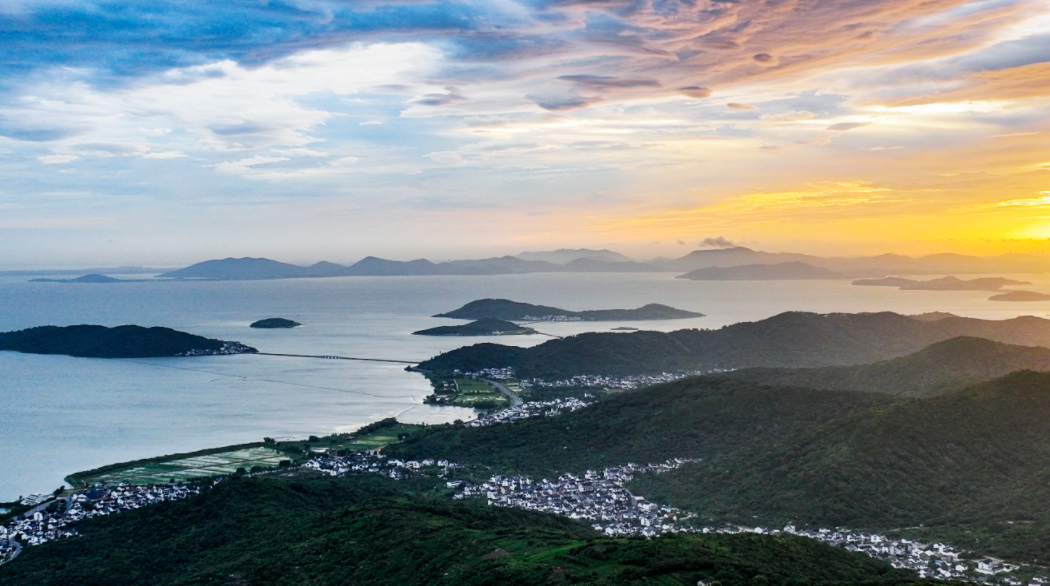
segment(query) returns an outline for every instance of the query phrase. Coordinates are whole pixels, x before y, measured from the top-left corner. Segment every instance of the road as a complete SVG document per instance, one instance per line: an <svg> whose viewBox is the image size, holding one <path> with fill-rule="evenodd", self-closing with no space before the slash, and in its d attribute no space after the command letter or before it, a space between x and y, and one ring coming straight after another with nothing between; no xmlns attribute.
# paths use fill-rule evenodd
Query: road
<svg viewBox="0 0 1050 586"><path fill-rule="evenodd" d="M523 402L521 398L510 390L504 385L496 381L487 379L483 379L485 383L491 384L510 399L515 407L520 406Z"/></svg>
<svg viewBox="0 0 1050 586"><path fill-rule="evenodd" d="M259 352L254 355L269 356L298 357L343 360L348 360L391 363L405 364L412 365L418 364L419 361L411 361L387 359L367 358L349 357L333 355L305 355L293 354L269 353Z"/></svg>

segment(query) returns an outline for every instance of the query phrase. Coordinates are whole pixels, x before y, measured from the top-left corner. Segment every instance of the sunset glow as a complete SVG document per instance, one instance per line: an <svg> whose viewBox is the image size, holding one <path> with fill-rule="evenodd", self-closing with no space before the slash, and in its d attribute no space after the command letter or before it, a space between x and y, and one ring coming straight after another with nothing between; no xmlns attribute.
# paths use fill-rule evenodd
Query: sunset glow
<svg viewBox="0 0 1050 586"><path fill-rule="evenodd" d="M137 4L120 0L93 5L17 1L0 3L5 61L0 67L0 241L4 266L96 262L178 264L218 255L277 256L286 261L350 261L371 253L400 258L517 253L524 246L614 246L640 258L681 252L681 245L717 235L770 250L831 250L841 254L878 253L1047 251L1050 234L1050 6L1041 1L890 0L879 2L471 2L359 2Z"/></svg>

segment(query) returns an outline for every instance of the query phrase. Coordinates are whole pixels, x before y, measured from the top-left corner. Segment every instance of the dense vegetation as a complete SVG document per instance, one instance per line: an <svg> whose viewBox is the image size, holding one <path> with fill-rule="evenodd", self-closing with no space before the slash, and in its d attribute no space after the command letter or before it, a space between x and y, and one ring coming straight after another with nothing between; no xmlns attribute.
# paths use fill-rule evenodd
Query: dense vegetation
<svg viewBox="0 0 1050 586"><path fill-rule="evenodd" d="M0 351L5 350L37 354L60 354L79 357L114 358L165 357L180 355L194 350L215 352L224 347L225 342L161 327L146 328L134 325L127 325L110 328L96 325L76 325L67 327L43 326L0 334ZM255 352L254 348L242 347L244 352Z"/></svg>
<svg viewBox="0 0 1050 586"><path fill-rule="evenodd" d="M695 511L709 521L780 525L788 522L882 530L924 525L923 532L949 537L956 544L1017 559L1048 559L1050 551L1050 405L1050 374L1024 371L946 395L922 399L897 399L881 394L766 386L734 379L703 377L617 395L584 410L554 418L486 428L434 428L389 449L391 453L417 456L442 454L456 460L539 474L598 467L630 461L653 462L676 456L703 459L668 474L638 476L632 490L649 498Z"/></svg>
<svg viewBox="0 0 1050 586"><path fill-rule="evenodd" d="M442 354L418 365L423 369L438 372L479 370L483 368L513 367L520 377L567 377L583 374L622 375L729 368L764 367L813 367L869 363L899 357L919 350L931 344L959 336L974 336L1012 344L1050 346L1050 320L1028 316L1000 321L983 320L953 316L931 321L891 313L827 314L788 312L761 321L738 323L715 330L681 330L667 333L650 331L627 333L587 333L551 341L526 349L500 347L490 344L470 346Z"/></svg>
<svg viewBox="0 0 1050 586"><path fill-rule="evenodd" d="M452 326L441 326L413 332L413 335L438 336L477 336L500 335L517 335L534 334L535 330L505 320L492 318L483 318L467 324Z"/></svg>
<svg viewBox="0 0 1050 586"><path fill-rule="evenodd" d="M446 458L459 462L485 464L532 474L550 474L634 462L657 462L672 457L708 458L745 448L760 440L764 445L796 436L805 430L871 407L889 404L893 399L877 394L767 387L748 382L704 377L676 382L613 396L586 409L570 414L507 425L477 428L433 426L384 451L392 456Z"/></svg>
<svg viewBox="0 0 1050 586"><path fill-rule="evenodd" d="M893 569L882 562L803 538L750 535L682 535L648 539L605 539L578 522L537 513L495 508L401 493L406 484L375 477L342 479L298 478L241 479L229 481L197 497L81 523L81 537L27 549L15 562L0 567L0 581L7 586L90 585L262 584L271 585L448 585L633 584L691 585L703 580L729 586L831 584L919 584L910 573ZM417 492L426 487L407 485Z"/></svg>
<svg viewBox="0 0 1050 586"><path fill-rule="evenodd" d="M283 318L267 318L252 323L249 327L253 328L264 329L289 328L293 328L301 325L300 323Z"/></svg>
<svg viewBox="0 0 1050 586"><path fill-rule="evenodd" d="M659 304L648 304L638 309L625 309L570 311L553 307L516 302L504 299L483 299L471 302L458 309L434 316L463 319L474 319L491 318L505 320L526 320L544 317L554 317L575 318L584 321L614 321L680 319L702 317L703 314L682 310Z"/></svg>
<svg viewBox="0 0 1050 586"><path fill-rule="evenodd" d="M755 368L734 371L724 376L763 383L821 389L831 389L876 392L908 397L922 397L943 394L1020 370L1050 371L1050 348L1010 345L972 337L959 337L934 344L914 354L873 364L802 369Z"/></svg>
<svg viewBox="0 0 1050 586"><path fill-rule="evenodd" d="M1050 373L1020 372L945 396L900 402L856 413L774 443L759 441L734 453L663 475L639 479L638 487L645 495L715 515L752 516L767 522L793 520L807 523L888 528L924 525L949 531L957 541L969 534L973 547L1013 557L1047 560L1050 553L1050 431ZM971 539L984 535L979 543Z"/></svg>

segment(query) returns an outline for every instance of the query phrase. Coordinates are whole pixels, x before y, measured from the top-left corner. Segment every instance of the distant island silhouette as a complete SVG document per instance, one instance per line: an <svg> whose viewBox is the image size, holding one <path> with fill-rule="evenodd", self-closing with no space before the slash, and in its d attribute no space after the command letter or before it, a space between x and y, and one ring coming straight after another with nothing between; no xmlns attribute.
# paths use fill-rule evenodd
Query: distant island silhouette
<svg viewBox="0 0 1050 586"><path fill-rule="evenodd" d="M33 354L57 354L79 357L102 358L134 358L219 355L257 353L257 349L235 342L211 339L163 327L145 327L134 325L125 325L110 328L98 325L74 325L65 327L51 326L41 326L18 331L0 333L0 351L14 351Z"/></svg>
<svg viewBox="0 0 1050 586"><path fill-rule="evenodd" d="M554 307L522 303L504 299L481 299L469 303L455 310L433 316L438 317L478 320L485 318L519 321L618 321L683 319L704 317L704 314L682 310L659 304L649 304L637 309L622 309L571 311Z"/></svg>
<svg viewBox="0 0 1050 586"><path fill-rule="evenodd" d="M149 279L118 279L95 273L93 273L70 279L62 279L40 278L30 279L30 282L63 283L76 283L99 284L119 283L140 282L149 282L153 280Z"/></svg>
<svg viewBox="0 0 1050 586"><path fill-rule="evenodd" d="M283 318L267 318L252 323L249 327L259 329L288 329L297 327L303 325L297 322Z"/></svg>
<svg viewBox="0 0 1050 586"><path fill-rule="evenodd" d="M852 285L869 286L896 287L902 290L957 291L969 290L986 291L999 291L1003 286L1018 285L1026 285L1031 283L1026 281L1018 281L999 277L991 278L980 278L969 280L963 280L953 276L947 276L942 278L923 281L897 277L891 277L880 279L862 279L854 281Z"/></svg>
<svg viewBox="0 0 1050 586"><path fill-rule="evenodd" d="M676 277L680 279L720 281L743 280L817 280L844 279L849 277L840 273L801 262L796 261L776 264L755 264L726 267L709 267L697 269Z"/></svg>
<svg viewBox="0 0 1050 586"><path fill-rule="evenodd" d="M1036 292L1015 290L1003 293L989 298L990 301L1019 302L1025 302L1050 300L1050 295Z"/></svg>
<svg viewBox="0 0 1050 586"><path fill-rule="evenodd" d="M536 334L535 330L505 320L490 318L483 318L467 324L452 326L442 326L413 332L413 335L436 336L483 336L506 335L525 335Z"/></svg>

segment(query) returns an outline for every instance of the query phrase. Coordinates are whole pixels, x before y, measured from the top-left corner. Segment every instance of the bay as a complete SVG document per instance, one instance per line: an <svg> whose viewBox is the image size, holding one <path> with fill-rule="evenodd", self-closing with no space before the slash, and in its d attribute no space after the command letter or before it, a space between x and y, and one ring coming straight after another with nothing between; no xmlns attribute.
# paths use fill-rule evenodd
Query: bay
<svg viewBox="0 0 1050 586"><path fill-rule="evenodd" d="M908 314L942 311L990 319L1050 314L1050 302L1012 303L988 302L989 292L900 291L888 288L851 286L848 281L698 282L674 279L674 274L539 274L472 277L359 277L265 281L124 283L110 285L29 283L23 278L0 278L0 332L42 325L90 324L161 326L254 346L264 352L347 356L415 361L467 344L485 341L521 345L541 344L547 337L447 338L411 336L412 331L459 321L429 317L479 298L496 297L573 309L631 308L654 302L708 314L705 318L649 322L574 322L537 325L542 332L561 336L626 326L665 331L684 328L714 328L794 310L821 312L893 311ZM114 462L276 437L302 437L350 430L383 417L396 416L405 421L435 423L473 417L471 410L423 405L430 386L424 378L397 364L263 356L104 360L0 352L0 501L57 488L66 474ZM293 319L305 325L291 330L253 330L247 324L269 316ZM1050 291L1050 282L1042 276L1022 275L1014 277L1035 282L1025 290Z"/></svg>

